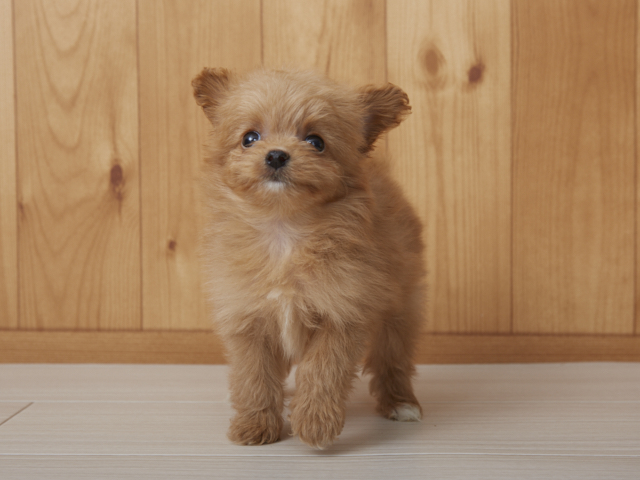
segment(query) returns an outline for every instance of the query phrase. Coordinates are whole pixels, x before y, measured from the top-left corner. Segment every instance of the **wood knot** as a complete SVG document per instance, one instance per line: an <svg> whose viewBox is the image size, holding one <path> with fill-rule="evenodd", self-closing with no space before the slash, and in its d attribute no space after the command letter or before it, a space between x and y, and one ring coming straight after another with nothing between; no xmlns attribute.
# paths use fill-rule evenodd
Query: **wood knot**
<svg viewBox="0 0 640 480"><path fill-rule="evenodd" d="M123 182L123 177L124 177L122 168L120 165L116 164L111 168L110 175L110 179L111 185L115 188L120 187Z"/></svg>
<svg viewBox="0 0 640 480"><path fill-rule="evenodd" d="M468 80L470 84L477 84L482 80L483 74L485 67L482 62L478 62L478 63L470 68L468 72Z"/></svg>
<svg viewBox="0 0 640 480"><path fill-rule="evenodd" d="M430 88L437 89L444 86L446 78L446 72L444 68L446 61L444 56L435 43L428 41L424 45L420 51L419 58L419 62L426 78L426 81Z"/></svg>
<svg viewBox="0 0 640 480"><path fill-rule="evenodd" d="M425 52L423 56L423 63L428 74L432 76L437 76L438 72L440 68L441 60L441 53L437 49L432 47Z"/></svg>
<svg viewBox="0 0 640 480"><path fill-rule="evenodd" d="M122 200L123 194L124 182L124 175L122 167L118 164L115 164L110 171L110 183L111 189L114 194L118 200Z"/></svg>
<svg viewBox="0 0 640 480"><path fill-rule="evenodd" d="M168 247L169 251L174 252L176 251L177 243L176 241L172 239L168 243Z"/></svg>

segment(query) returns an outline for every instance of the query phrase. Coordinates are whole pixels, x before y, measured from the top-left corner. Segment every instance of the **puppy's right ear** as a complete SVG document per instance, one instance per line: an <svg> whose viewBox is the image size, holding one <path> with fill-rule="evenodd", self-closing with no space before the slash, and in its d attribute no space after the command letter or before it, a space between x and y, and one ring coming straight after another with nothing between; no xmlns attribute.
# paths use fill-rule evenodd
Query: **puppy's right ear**
<svg viewBox="0 0 640 480"><path fill-rule="evenodd" d="M198 105L202 107L207 118L212 122L215 117L215 111L220 104L221 100L228 94L232 80L232 75L229 70L222 68L204 68L200 74L192 80L192 86L194 90L194 96Z"/></svg>

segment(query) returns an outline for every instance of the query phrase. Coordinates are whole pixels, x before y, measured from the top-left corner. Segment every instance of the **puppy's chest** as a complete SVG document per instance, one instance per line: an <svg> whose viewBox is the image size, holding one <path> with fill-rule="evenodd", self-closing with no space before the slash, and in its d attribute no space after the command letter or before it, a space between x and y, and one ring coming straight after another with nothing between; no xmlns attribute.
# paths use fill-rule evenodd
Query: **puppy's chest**
<svg viewBox="0 0 640 480"><path fill-rule="evenodd" d="M256 247L257 261L261 266L260 282L262 286L262 292L269 301L273 301L279 304L290 303L303 292L306 278L304 270L301 266L301 258L304 257L305 238L300 232L282 222L275 221L264 224L256 232Z"/></svg>
<svg viewBox="0 0 640 480"><path fill-rule="evenodd" d="M294 253L298 253L302 247L303 235L295 229L281 221L274 221L266 223L256 230L260 244L271 261L277 263L286 263L291 260Z"/></svg>
<svg viewBox="0 0 640 480"><path fill-rule="evenodd" d="M310 276L309 262L313 263L309 256L307 244L308 239L305 235L283 223L274 222L260 232L260 243L264 250L266 270L264 289L262 293L266 308L272 312L272 318L278 323L283 350L286 356L294 360L298 359L304 348L307 336L307 331L304 312L308 309L308 295Z"/></svg>

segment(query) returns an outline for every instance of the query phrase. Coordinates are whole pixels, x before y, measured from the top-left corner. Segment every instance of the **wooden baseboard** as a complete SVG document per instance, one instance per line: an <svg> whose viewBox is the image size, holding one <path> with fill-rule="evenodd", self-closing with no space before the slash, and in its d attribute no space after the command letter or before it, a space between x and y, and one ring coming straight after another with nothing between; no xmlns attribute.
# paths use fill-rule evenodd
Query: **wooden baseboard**
<svg viewBox="0 0 640 480"><path fill-rule="evenodd" d="M217 336L209 332L173 332L169 331L137 332L90 332L0 331L0 363L108 363L213 364L224 363L223 348ZM416 363L435 364L503 363L526 363L582 361L629 361L640 362L640 336L477 335L454 335L424 334L421 339L416 359Z"/></svg>
<svg viewBox="0 0 640 480"><path fill-rule="evenodd" d="M222 346L217 336L209 332L177 332L163 331L141 332L90 332L0 331L0 363L146 363L169 364L213 364L224 363Z"/></svg>
<svg viewBox="0 0 640 480"><path fill-rule="evenodd" d="M575 336L553 335L423 335L416 359L416 363L439 364L506 363L533 363L595 361L617 361L640 362L640 336Z"/></svg>

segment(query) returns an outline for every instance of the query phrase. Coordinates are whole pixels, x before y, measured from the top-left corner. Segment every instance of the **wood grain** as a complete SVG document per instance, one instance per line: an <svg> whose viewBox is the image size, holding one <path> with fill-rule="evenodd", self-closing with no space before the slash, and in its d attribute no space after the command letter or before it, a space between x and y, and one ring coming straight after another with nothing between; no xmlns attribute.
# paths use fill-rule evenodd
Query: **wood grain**
<svg viewBox="0 0 640 480"><path fill-rule="evenodd" d="M484 365L417 365L414 390L422 405L437 403L444 404L476 402L634 402L640 406L640 363L564 363ZM228 403L228 365L186 365L74 364L2 364L0 368L0 375L3 387L0 391L0 406L7 403L40 402L178 402ZM348 401L359 404L370 403L372 399L366 381L367 375L358 375ZM285 388L292 391L295 387L295 366L285 382Z"/></svg>
<svg viewBox="0 0 640 480"><path fill-rule="evenodd" d="M203 156L203 145L210 126L193 99L190 80L205 67L224 67L243 71L260 65L260 0L197 1L193 2L144 0L139 2L140 80L140 120L142 211L143 329L210 329L211 325L207 316L202 286L198 245L201 222L201 200L197 194L197 179Z"/></svg>
<svg viewBox="0 0 640 480"><path fill-rule="evenodd" d="M84 2L26 0L15 3L17 101L18 123L20 290L20 327L28 329L135 329L140 327L140 265L137 86L136 63L136 9L134 0L115 2L88 1Z"/></svg>
<svg viewBox="0 0 640 480"><path fill-rule="evenodd" d="M459 0L447 2L426 2L394 1L387 4L389 81L398 84L408 92L414 111L407 121L389 135L389 149L395 154L394 171L418 210L425 225L429 279L429 300L427 330L434 332L510 332L511 287L510 268L511 202L510 116L510 5L508 0Z"/></svg>
<svg viewBox="0 0 640 480"><path fill-rule="evenodd" d="M275 68L290 66L315 69L339 81L346 81L356 85L385 82L385 3L381 0L356 0L347 2L340 0L315 0L302 2L297 0L268 0L263 3L263 42L265 66Z"/></svg>
<svg viewBox="0 0 640 480"><path fill-rule="evenodd" d="M146 363L161 364L182 363L187 364L196 363L224 363L223 349L218 337L211 332L158 332L104 331L98 332L76 331L6 331L0 333L0 363Z"/></svg>
<svg viewBox="0 0 640 480"><path fill-rule="evenodd" d="M562 335L436 335L422 336L416 360L417 363L454 364L515 363L582 362L614 361L619 362L640 362L640 338L632 336Z"/></svg>
<svg viewBox="0 0 640 480"><path fill-rule="evenodd" d="M18 288L17 238L16 168L14 76L13 14L11 0L0 0L0 113L0 171L0 328L16 328L18 324Z"/></svg>
<svg viewBox="0 0 640 480"><path fill-rule="evenodd" d="M323 480L329 478L366 478L370 480L387 480L392 477L407 480L422 480L429 471L429 478L464 480L488 479L493 480L532 480L560 478L587 480L599 480L612 477L618 480L636 480L640 462L638 457L530 455L486 455L406 454L398 447L399 453L374 456L293 455L289 456L243 456L241 461L235 456L217 456L213 454L200 456L179 456L135 455L131 456L87 455L4 455L0 456L0 469L11 480L38 480L44 478L59 480L77 480L86 478L103 479L107 478L169 480L177 478L210 478L211 472L221 472L236 480L298 480L302 471L306 480ZM50 472L55 472L60 476L52 477Z"/></svg>
<svg viewBox="0 0 640 480"><path fill-rule="evenodd" d="M152 364L142 365L120 364L2 364L0 368L0 375L3 387L0 391L0 409L9 403L24 406L25 398L30 402L63 402L67 401L82 402L217 402L224 403L228 401L227 381L229 368L225 365L182 365ZM599 381L597 371L590 391L578 393L597 394L591 391L607 392L612 382L620 379L610 379L609 383ZM640 397L640 377L635 391L631 388L616 392L616 398L623 399L634 394ZM4 413L13 414L16 410L0 410L0 422ZM451 389L439 389L446 396L451 395ZM156 385L151 389L141 388L141 384ZM502 380L508 382L512 378L506 374ZM628 387L634 387L635 383L627 382ZM518 388L525 395L526 389Z"/></svg>
<svg viewBox="0 0 640 480"><path fill-rule="evenodd" d="M636 8L637 12L636 21L636 56L635 61L636 77L635 100L635 180L635 216L634 220L635 236L635 279L635 290L634 313L635 321L634 330L634 334L640 336L640 174L640 162L638 144L640 137L640 104L637 98L640 86L640 2Z"/></svg>
<svg viewBox="0 0 640 480"><path fill-rule="evenodd" d="M1 365L0 416L3 404L11 415L26 407L0 428L0 470L3 479L141 479L212 478L259 479L298 479L357 478L532 480L543 478L636 480L640 461L640 364L575 364L464 366L419 366L414 384L425 414L422 423L391 422L374 413L374 399L367 393L367 378L357 378L348 403L344 430L334 446L323 452L314 452L290 435L287 421L279 443L257 447L235 446L224 436L232 411L227 398L227 366L124 365Z"/></svg>
<svg viewBox="0 0 640 480"><path fill-rule="evenodd" d="M58 332L1 331L0 336L0 363L143 363L220 364L225 362L223 347L217 336L210 332L180 331L136 332ZM640 362L640 338L636 336L490 335L426 334L420 338L415 360L421 364L526 363L584 361L617 361Z"/></svg>
<svg viewBox="0 0 640 480"><path fill-rule="evenodd" d="M394 453L431 455L436 454L504 454L567 455L597 456L604 450L610 455L637 455L640 444L640 408L636 402L621 402L614 405L595 402L504 402L489 404L471 401L446 404L425 404L425 422L392 422L375 413L374 400L370 397L365 405L348 403L344 431L327 452L332 455L387 456ZM196 456L221 455L249 456L254 455L304 455L313 457L315 452L297 438L289 435L290 427L286 424L280 442L254 449L232 444L225 434L234 411L227 402L36 402L3 426L0 447L1 454L54 455L191 455ZM221 478L235 478L224 474Z"/></svg>
<svg viewBox="0 0 640 480"><path fill-rule="evenodd" d="M572 383L575 390L587 391L589 365L569 366L555 365L562 373L548 377L539 375L539 366L508 366L507 375L513 378L516 373L538 388L527 388L540 392L533 400L522 395L488 396L483 391L504 388L504 381L492 372L505 369L501 367L478 369L470 365L448 368L453 378L468 378L471 370L477 374L470 384L460 386L447 382L432 381L439 369L420 369L415 381L418 392L447 391L450 401L433 401L440 393L419 394L425 414L422 422L392 422L375 413L375 400L368 394L349 399L344 430L335 444L323 454L315 454L297 438L288 435L290 426L285 423L281 441L274 444L251 448L232 444L225 436L233 410L228 402L219 400L227 392L225 376L212 376L211 380L221 393L208 400L176 400L173 394L167 396L161 377L141 378L138 387L147 396L156 391L154 400L100 399L89 401L81 400L35 401L25 398L31 405L0 428L0 455L34 455L179 456L231 456L247 458L254 456L269 457L323 458L329 464L338 457L357 459L403 455L467 455L531 455L632 456L639 460L640 436L640 403L624 394L626 382L622 379L612 383L615 393L603 401L601 394L589 394L579 400L566 400L557 384ZM608 365L609 375L619 377L619 372L630 370L632 378L637 378L638 367ZM96 375L110 371L109 377L118 377L121 366L110 369L95 368ZM366 391L366 378L359 378L354 382L356 391ZM61 368L53 378L72 375L75 368ZM14 391L21 380L14 378L9 386ZM58 396L55 385L50 389L52 397ZM401 474L398 478L416 478ZM236 475L219 475L226 479ZM258 473L252 478L265 478ZM139 372L144 368L132 367Z"/></svg>
<svg viewBox="0 0 640 480"><path fill-rule="evenodd" d="M196 244L202 222L196 184L208 123L191 98L190 79L204 66L227 66L243 72L256 66L313 68L352 85L390 81L408 91L414 112L380 147L391 154L395 174L424 221L429 287L428 321L417 359L426 362L472 362L598 360L639 360L640 344L640 204L637 150L640 79L640 9L636 0L424 0L308 0L122 0L117 2L61 0L0 0L0 361L223 362L221 344L203 331L209 330ZM50 332L10 332L18 328Z"/></svg>
<svg viewBox="0 0 640 480"><path fill-rule="evenodd" d="M634 271L634 124L636 5L635 1L587 2L579 0L549 0L539 1L515 0L514 5L514 111L514 328L515 332L616 334L633 333Z"/></svg>

